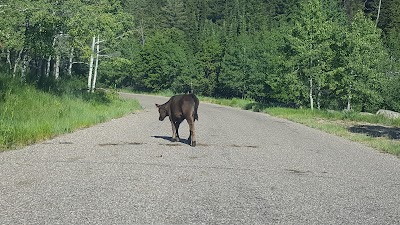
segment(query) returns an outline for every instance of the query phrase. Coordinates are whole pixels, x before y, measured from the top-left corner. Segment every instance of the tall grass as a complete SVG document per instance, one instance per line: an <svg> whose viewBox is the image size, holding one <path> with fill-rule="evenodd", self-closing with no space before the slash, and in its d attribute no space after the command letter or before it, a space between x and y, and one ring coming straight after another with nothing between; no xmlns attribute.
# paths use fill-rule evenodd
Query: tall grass
<svg viewBox="0 0 400 225"><path fill-rule="evenodd" d="M216 98L206 97L200 96L199 98L201 101L208 102L216 104L222 105L239 108L245 109L247 110L253 108L250 106L255 103L254 101L245 99L238 98L226 99Z"/></svg>
<svg viewBox="0 0 400 225"><path fill-rule="evenodd" d="M106 121L112 118L119 117L129 112L139 109L140 105L137 101L129 100L122 100L118 98L117 94L101 92L92 94L83 92L79 94L56 95L40 91L33 87L8 80L1 79L0 84L0 151L6 149L25 145L49 138L53 136L73 131L79 128L86 127L98 123Z"/></svg>

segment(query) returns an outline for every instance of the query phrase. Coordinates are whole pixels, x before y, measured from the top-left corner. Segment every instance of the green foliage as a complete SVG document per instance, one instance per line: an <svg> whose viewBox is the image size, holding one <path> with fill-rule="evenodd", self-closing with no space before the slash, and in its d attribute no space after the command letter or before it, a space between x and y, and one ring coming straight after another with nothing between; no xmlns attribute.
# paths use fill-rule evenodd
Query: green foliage
<svg viewBox="0 0 400 225"><path fill-rule="evenodd" d="M219 83L220 92L229 97L239 96L243 98L249 97L250 92L253 91L257 92L257 88L255 86L258 84L262 84L264 80L262 74L258 74L258 63L257 56L255 53L255 47L253 38L251 36L244 34L240 34L239 36L228 42L226 51L224 55ZM259 81L255 80L259 77Z"/></svg>
<svg viewBox="0 0 400 225"><path fill-rule="evenodd" d="M209 96L236 98L249 98L264 104L297 104L305 107L314 106L323 109L339 109L350 108L356 111L374 112L379 108L398 110L398 91L400 85L397 81L400 68L399 21L399 1L391 0L383 1L379 21L377 17L378 6L375 1L285 0L262 1L258 0L235 0L231 1L213 0L202 1L192 0L109 0L95 1L73 0L68 1L32 0L3 0L0 9L0 69L7 72L17 79L33 84L43 90L62 93L63 80L87 78L93 36L100 36L100 47L98 77L98 86L118 88L128 87L141 91L156 92L167 90L175 92L186 92L192 89L197 93ZM60 72L60 78L55 78L56 71Z"/></svg>
<svg viewBox="0 0 400 225"><path fill-rule="evenodd" d="M386 79L383 84L383 86L387 88L382 93L384 101L384 108L391 109L395 111L400 112L400 94L399 96L400 90L400 86L398 85L400 82L400 76L399 75L395 76L391 76Z"/></svg>
<svg viewBox="0 0 400 225"><path fill-rule="evenodd" d="M215 90L216 92L218 78L221 68L221 62L223 54L223 48L221 32L220 28L214 24L210 22L206 22L204 26L204 30L201 36L199 43L199 51L196 56L198 60L200 68L202 72L203 84L205 86L203 89L203 94L210 96L215 95Z"/></svg>
<svg viewBox="0 0 400 225"><path fill-rule="evenodd" d="M139 109L139 105L137 101L121 101L115 93L97 92L94 95L89 93L84 92L80 94L70 94L57 96L39 91L33 87L5 79L0 79L0 85L7 88L1 88L0 97L0 149L10 148L32 143L56 135L75 130L79 128L85 127L117 117L121 116L128 112Z"/></svg>
<svg viewBox="0 0 400 225"><path fill-rule="evenodd" d="M355 16L349 30L348 36L346 39L346 51L347 49L346 65L344 66L346 75L343 80L348 89L347 93L347 97L351 98L353 102L358 103L363 111L374 111L381 105L383 98L380 94L382 87L382 82L384 78L384 69L387 65L386 63L388 59L386 51L384 48L380 38L380 31L375 28L373 22L366 19L364 15L360 12L355 15Z"/></svg>
<svg viewBox="0 0 400 225"><path fill-rule="evenodd" d="M190 63L187 59L190 52L186 52L185 43L183 40L183 33L176 29L172 28L170 29L166 29L161 32L158 32L148 39L139 53L139 57L140 62L136 64L134 70L136 74L134 87L143 90L158 91L171 88L174 81L177 77L189 75Z"/></svg>
<svg viewBox="0 0 400 225"><path fill-rule="evenodd" d="M166 0L165 4L162 8L161 6L162 14L162 19L163 27L170 28L177 28L183 30L187 29L187 14L185 10L183 0Z"/></svg>
<svg viewBox="0 0 400 225"><path fill-rule="evenodd" d="M107 87L115 88L119 88L129 86L131 86L131 82L129 78L132 73L132 69L133 65L131 60L123 58L118 57L103 62L101 67L99 71L100 74L104 74L101 77L100 82L106 86Z"/></svg>

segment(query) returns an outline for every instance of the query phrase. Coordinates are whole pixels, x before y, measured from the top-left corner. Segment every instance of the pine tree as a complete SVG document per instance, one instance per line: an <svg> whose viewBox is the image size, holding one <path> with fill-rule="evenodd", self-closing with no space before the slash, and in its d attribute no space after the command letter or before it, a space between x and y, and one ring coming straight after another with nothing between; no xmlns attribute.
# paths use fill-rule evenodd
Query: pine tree
<svg viewBox="0 0 400 225"><path fill-rule="evenodd" d="M162 26L166 28L177 28L181 30L186 30L187 28L188 21L187 20L188 15L183 2L182 0L166 0L165 5L161 8L162 10Z"/></svg>

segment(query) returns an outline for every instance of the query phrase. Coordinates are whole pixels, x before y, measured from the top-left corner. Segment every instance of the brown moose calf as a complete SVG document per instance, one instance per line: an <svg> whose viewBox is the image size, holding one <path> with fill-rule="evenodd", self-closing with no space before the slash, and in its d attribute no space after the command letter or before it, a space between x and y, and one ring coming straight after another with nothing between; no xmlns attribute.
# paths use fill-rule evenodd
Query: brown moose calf
<svg viewBox="0 0 400 225"><path fill-rule="evenodd" d="M159 113L159 120L162 121L164 120L166 116L169 116L172 128L172 141L180 141L179 136L178 130L181 123L185 118L188 123L190 131L190 135L188 139L189 144L194 147L196 145L195 130L194 123L197 118L198 121L198 116L197 112L199 104L198 98L193 94L186 94L180 95L173 96L165 103L161 105L157 104L156 105L158 109Z"/></svg>

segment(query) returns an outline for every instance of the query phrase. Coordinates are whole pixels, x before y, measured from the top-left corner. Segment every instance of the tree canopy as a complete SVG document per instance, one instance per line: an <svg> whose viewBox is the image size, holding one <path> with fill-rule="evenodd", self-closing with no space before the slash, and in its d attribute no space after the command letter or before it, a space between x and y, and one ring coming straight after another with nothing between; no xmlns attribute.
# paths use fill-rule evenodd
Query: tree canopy
<svg viewBox="0 0 400 225"><path fill-rule="evenodd" d="M383 108L400 111L400 42L400 2L396 0L348 0L344 1L316 0L234 0L230 1L214 0L102 0L98 1L84 0L2 0L0 4L0 69L3 74L46 88L52 82L74 78L85 80L98 60L98 80L103 87L131 88L140 91L156 92L168 89L178 93L193 90L200 94L209 96L250 98L263 103L287 104L292 103L306 107L330 109L350 109L373 112L379 108Z"/></svg>

